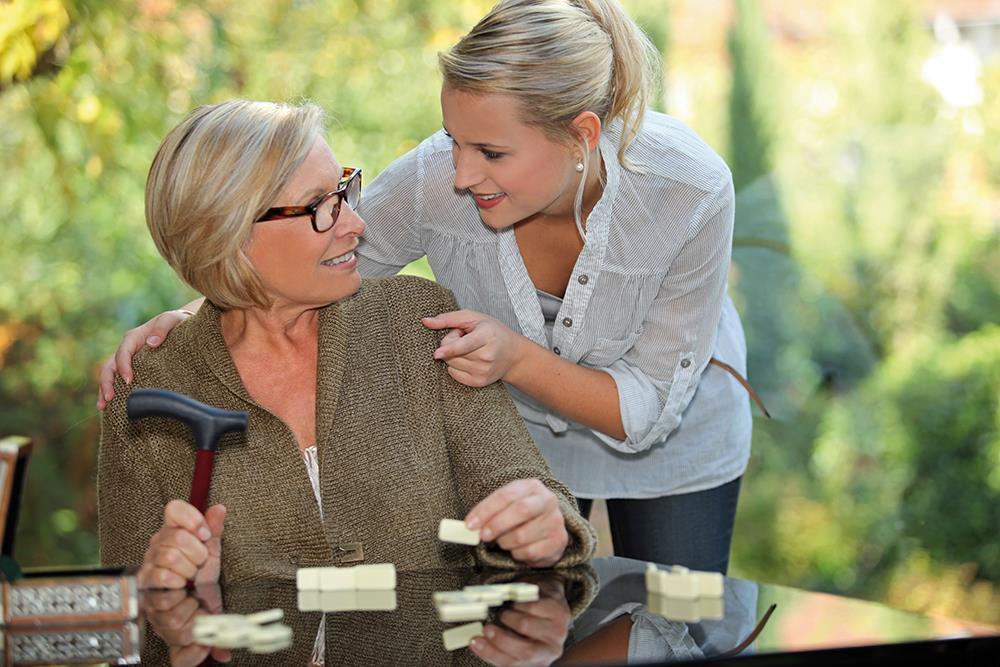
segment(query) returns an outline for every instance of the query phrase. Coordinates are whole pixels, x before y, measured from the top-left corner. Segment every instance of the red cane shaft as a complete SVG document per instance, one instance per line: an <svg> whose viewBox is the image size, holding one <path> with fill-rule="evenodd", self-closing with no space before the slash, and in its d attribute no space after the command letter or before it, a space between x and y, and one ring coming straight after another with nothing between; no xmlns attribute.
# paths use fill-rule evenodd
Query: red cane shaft
<svg viewBox="0 0 1000 667"><path fill-rule="evenodd" d="M214 451L210 450L198 449L196 453L196 461L189 502L202 514L206 513L214 459Z"/></svg>

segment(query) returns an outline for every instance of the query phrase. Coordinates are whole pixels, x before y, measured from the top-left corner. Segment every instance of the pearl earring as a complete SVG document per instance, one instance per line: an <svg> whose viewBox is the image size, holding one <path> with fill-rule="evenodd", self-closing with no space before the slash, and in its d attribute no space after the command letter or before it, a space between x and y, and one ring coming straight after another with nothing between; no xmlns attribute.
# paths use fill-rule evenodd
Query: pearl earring
<svg viewBox="0 0 1000 667"><path fill-rule="evenodd" d="M582 161L580 161L576 163L575 168L576 171L582 173L584 170L584 165Z"/></svg>

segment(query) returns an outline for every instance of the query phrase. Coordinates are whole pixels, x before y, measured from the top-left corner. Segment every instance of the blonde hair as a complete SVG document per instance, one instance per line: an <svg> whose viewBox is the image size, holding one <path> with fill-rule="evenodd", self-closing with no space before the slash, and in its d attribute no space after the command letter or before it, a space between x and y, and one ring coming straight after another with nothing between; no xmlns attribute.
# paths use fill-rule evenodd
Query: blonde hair
<svg viewBox="0 0 1000 667"><path fill-rule="evenodd" d="M615 0L502 0L451 49L438 55L446 87L470 92L511 95L521 102L523 122L541 129L554 140L580 146L584 168L576 197L575 216L582 236L583 230L580 220L584 186L590 166L588 148L570 125L579 114L590 110L606 125L619 118L624 125L618 155L620 164L637 172L624 157L627 149L637 135L652 92L654 72L659 73L659 51Z"/></svg>
<svg viewBox="0 0 1000 667"><path fill-rule="evenodd" d="M324 128L324 111L312 104L293 105L241 100L230 101L196 108L164 138L150 168L146 186L145 206L147 226L159 252L184 281L222 309L271 306L258 274L244 252L254 221L269 207L308 155Z"/></svg>

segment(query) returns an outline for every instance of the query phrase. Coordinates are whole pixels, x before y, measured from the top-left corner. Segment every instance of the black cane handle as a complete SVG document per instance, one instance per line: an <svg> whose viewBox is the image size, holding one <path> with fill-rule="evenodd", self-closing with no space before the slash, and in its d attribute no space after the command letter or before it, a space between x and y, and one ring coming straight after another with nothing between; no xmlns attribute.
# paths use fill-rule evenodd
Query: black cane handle
<svg viewBox="0 0 1000 667"><path fill-rule="evenodd" d="M143 388L132 391L127 402L127 414L130 420L134 420L150 416L158 416L178 419L188 425L192 432L198 449L214 452L217 444L222 435L231 431L246 431L249 416L244 412L222 410L202 403L184 395L164 389Z"/></svg>

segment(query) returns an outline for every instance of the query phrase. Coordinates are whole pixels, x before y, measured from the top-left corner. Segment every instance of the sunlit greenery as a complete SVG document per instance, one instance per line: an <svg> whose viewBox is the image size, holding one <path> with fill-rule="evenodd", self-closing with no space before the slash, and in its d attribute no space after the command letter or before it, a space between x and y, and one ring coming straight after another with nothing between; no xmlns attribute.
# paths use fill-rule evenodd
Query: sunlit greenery
<svg viewBox="0 0 1000 667"><path fill-rule="evenodd" d="M981 104L954 109L922 78L920 69L937 48L919 3L897 0L816 3L796 16L766 16L754 0L717 4L734 10L717 16L695 3L634 0L625 3L665 54L666 76L657 107L682 117L729 159L740 191L731 290L746 323L751 377L776 419L758 418L734 544L734 569L747 577L886 600L904 607L1000 622L1000 284L1000 61L983 62ZM23 433L36 440L16 552L24 565L94 562L96 558L94 476L98 435L95 372L125 329L192 296L158 257L143 224L143 179L159 140L194 105L235 97L315 100L331 114L330 141L342 163L362 165L373 175L440 125L436 52L452 43L490 7L486 0L207 0L18 0L0 3L0 205L6 216L0 262L0 434ZM779 18L799 26L796 40L774 28Z"/></svg>

